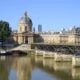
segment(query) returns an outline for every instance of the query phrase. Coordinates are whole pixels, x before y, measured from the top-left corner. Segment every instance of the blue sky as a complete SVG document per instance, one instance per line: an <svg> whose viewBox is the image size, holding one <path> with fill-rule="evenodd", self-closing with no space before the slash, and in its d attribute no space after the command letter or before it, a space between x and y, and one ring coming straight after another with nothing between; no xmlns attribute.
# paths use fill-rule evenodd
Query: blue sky
<svg viewBox="0 0 80 80"><path fill-rule="evenodd" d="M37 29L38 24L42 24L43 28L43 31L47 31L51 30L54 31L58 31L62 29L63 28L68 28L74 26L74 25L78 27L80 26L80 0L1 0L0 3L0 20L5 20L9 22L11 27L14 29L17 29L18 25L18 21L25 11L27 11L30 18L32 19L33 23L33 27L35 27Z"/></svg>

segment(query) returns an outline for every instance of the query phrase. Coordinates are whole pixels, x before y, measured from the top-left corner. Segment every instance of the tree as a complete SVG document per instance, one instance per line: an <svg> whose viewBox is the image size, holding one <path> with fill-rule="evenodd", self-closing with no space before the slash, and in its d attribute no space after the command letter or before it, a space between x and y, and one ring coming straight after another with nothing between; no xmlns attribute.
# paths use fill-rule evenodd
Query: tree
<svg viewBox="0 0 80 80"><path fill-rule="evenodd" d="M5 21L0 21L0 38L2 45L3 48L3 42L10 36L11 32L11 28L9 27L9 23Z"/></svg>

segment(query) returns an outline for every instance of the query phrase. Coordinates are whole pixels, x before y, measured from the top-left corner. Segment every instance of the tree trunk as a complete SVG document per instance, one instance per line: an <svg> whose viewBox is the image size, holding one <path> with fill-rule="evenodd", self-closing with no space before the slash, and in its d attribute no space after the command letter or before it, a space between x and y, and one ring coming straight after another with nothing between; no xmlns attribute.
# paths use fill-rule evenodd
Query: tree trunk
<svg viewBox="0 0 80 80"><path fill-rule="evenodd" d="M2 36L1 39L2 37L1 44L2 49L3 47L3 34L2 32Z"/></svg>

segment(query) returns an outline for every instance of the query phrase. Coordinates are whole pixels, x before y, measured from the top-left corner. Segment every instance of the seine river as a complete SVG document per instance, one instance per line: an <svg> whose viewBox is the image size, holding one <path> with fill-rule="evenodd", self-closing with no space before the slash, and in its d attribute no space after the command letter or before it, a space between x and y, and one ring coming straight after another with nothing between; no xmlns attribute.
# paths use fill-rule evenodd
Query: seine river
<svg viewBox="0 0 80 80"><path fill-rule="evenodd" d="M2 56L0 58L0 80L80 80L80 68L72 68L71 63L72 62L62 62L64 63L60 62L54 62L54 59L44 59L41 57L35 57L31 56L33 57L29 56L18 57L6 56L8 57Z"/></svg>

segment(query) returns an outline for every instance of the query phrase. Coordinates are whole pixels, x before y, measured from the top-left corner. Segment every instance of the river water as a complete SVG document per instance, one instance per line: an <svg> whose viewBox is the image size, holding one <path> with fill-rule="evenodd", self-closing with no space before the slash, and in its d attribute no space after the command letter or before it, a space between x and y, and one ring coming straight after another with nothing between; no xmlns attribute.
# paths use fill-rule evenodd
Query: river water
<svg viewBox="0 0 80 80"><path fill-rule="evenodd" d="M71 63L72 62L62 62L64 63L60 62L55 62L54 59L44 59L41 57L28 56L16 57L9 56L5 57L6 56L1 56L0 59L0 80L80 80L80 68L72 68Z"/></svg>

